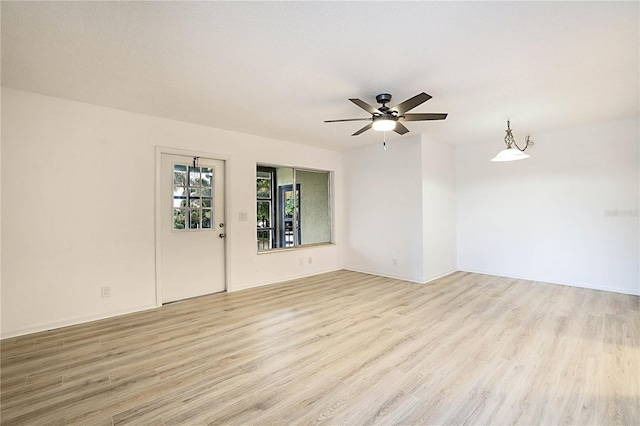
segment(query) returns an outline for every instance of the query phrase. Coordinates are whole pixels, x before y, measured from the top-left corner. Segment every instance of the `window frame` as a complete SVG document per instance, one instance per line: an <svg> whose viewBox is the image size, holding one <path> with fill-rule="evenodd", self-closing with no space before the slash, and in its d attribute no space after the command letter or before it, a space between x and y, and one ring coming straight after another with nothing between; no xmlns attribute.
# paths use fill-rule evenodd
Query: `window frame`
<svg viewBox="0 0 640 426"><path fill-rule="evenodd" d="M327 221L329 236L329 240L327 241L303 244L300 243L300 237L301 231L299 214L300 212L297 202L302 203L300 198L294 196L293 223L298 225L298 232L294 232L294 245L291 247L272 247L265 249L258 249L256 253L261 254L283 251L295 250L304 248L335 244L334 239L334 195L333 178L334 172L329 170L317 169L291 166L279 164L256 163L256 180L258 171L272 170L273 176L271 191L272 197L272 218L279 220L280 211L276 209L280 201L278 198L278 190L276 174L278 168L292 169L292 178L291 187L300 190L299 182L297 182L297 172L305 172L325 174L327 179ZM273 242L280 238L279 231L279 223L273 223L271 228L273 229ZM256 221L257 219L257 203L256 205ZM256 203L258 200L256 193Z"/></svg>
<svg viewBox="0 0 640 426"><path fill-rule="evenodd" d="M301 207L299 201L301 199L300 188L300 184L296 183L296 189L294 193L293 188L293 184L289 184L278 187L278 205L279 213L277 218L280 225L278 234L279 248L291 248L300 246L301 234ZM292 197L294 197L292 214L291 218L287 218L285 211L285 207L286 201L283 195L288 192L292 192ZM292 245L287 245L287 223L291 222L291 241Z"/></svg>
<svg viewBox="0 0 640 426"><path fill-rule="evenodd" d="M257 189L256 190L256 218L257 220L258 203L268 201L270 205L269 211L270 223L268 227L260 227L258 221L256 224L257 236L259 232L269 232L269 246L273 245L276 238L276 216L276 208L275 204L276 200L275 188L274 183L276 182L277 176L276 168L268 166L262 166L256 165L256 182L258 172L263 172L270 173L271 177L270 196L269 198L258 198ZM267 249L262 249L258 248L259 252L275 249L271 247ZM259 240L257 239L257 245L259 244Z"/></svg>

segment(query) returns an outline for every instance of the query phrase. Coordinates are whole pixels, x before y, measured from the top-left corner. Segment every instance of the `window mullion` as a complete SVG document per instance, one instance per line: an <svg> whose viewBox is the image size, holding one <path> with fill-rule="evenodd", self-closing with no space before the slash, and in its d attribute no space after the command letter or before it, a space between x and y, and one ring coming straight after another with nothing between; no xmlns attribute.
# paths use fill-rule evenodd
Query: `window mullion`
<svg viewBox="0 0 640 426"><path fill-rule="evenodd" d="M293 207L293 224L292 228L293 232L293 246L296 247L299 245L298 236L298 220L297 209L298 211L297 202L297 186L296 179L297 171L294 167L293 172L293 183L292 187Z"/></svg>

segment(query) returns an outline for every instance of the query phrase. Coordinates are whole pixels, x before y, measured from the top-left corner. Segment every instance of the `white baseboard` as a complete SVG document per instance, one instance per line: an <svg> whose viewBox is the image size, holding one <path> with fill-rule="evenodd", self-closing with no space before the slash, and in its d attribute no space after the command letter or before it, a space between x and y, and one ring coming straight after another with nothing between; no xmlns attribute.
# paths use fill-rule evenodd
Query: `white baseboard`
<svg viewBox="0 0 640 426"><path fill-rule="evenodd" d="M321 274L326 273L342 270L343 268L338 267L336 268L321 269L316 271L304 273L285 276L270 280L257 282L246 285L239 288L234 288L226 290L231 293L232 292L240 291L264 286L274 284L282 283L288 281L309 277Z"/></svg>
<svg viewBox="0 0 640 426"><path fill-rule="evenodd" d="M396 279L415 283L420 284L425 284L438 279L446 276L457 271L455 268L449 271L430 277L423 281L410 278L404 276L389 274L383 274L379 272L376 272L358 268L345 267L341 269L368 274L387 278Z"/></svg>
<svg viewBox="0 0 640 426"><path fill-rule="evenodd" d="M342 269L354 272L357 272L381 277L401 280L419 284L423 283L412 278L407 277L399 275L389 274L383 274L379 272L359 268L347 267L343 267Z"/></svg>
<svg viewBox="0 0 640 426"><path fill-rule="evenodd" d="M2 330L0 338L3 339L9 338L45 331L71 326L118 316L157 308L155 304L153 305L143 306L94 315L72 318L48 323L44 323L20 329L7 331Z"/></svg>
<svg viewBox="0 0 640 426"><path fill-rule="evenodd" d="M425 284L445 277L459 271L460 270L454 269L447 271L441 274L433 276L427 279L424 283Z"/></svg>
<svg viewBox="0 0 640 426"><path fill-rule="evenodd" d="M601 286L577 283L566 283L542 281L527 277L515 277L492 273L485 271L480 271L465 269L455 269L429 278L425 281L421 282L410 278L360 269L347 267L340 268L332 268L325 270L320 270L309 273L292 275L267 281L257 282L241 288L229 290L231 292L244 290L293 280L336 271L344 269L350 271L369 274L393 279L397 279L420 284L426 284L451 274L458 271L503 277L508 278L540 282L545 282L550 284L563 285L588 289L640 296L640 290L635 292L629 290L624 288ZM5 339L84 323L123 315L158 308L154 304L94 315L72 318L49 323L40 324L20 329L7 331L3 330L0 335L0 339Z"/></svg>
<svg viewBox="0 0 640 426"><path fill-rule="evenodd" d="M520 279L529 281L542 282L550 284L561 285L582 288L603 291L639 296L640 296L640 289L635 291L624 288L609 286L603 286L581 283L558 282L536 279L536 278L520 276L520 277L501 274L484 271L479 271L468 269L459 269L460 271L465 272L496 276L501 277L515 279Z"/></svg>

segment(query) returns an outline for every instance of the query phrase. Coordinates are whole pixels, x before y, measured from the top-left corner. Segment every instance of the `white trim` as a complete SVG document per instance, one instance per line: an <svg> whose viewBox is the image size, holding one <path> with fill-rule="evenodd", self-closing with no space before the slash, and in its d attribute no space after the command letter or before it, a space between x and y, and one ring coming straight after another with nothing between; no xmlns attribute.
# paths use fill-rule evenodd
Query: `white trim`
<svg viewBox="0 0 640 426"><path fill-rule="evenodd" d="M162 306L162 287L161 264L161 212L162 208L161 204L162 200L161 188L162 170L162 154L185 156L188 157L199 157L223 161L225 162L224 184L225 198L224 206L226 237L224 244L225 266L225 291L229 291L229 273L230 269L229 260L230 256L229 227L230 222L228 197L230 181L229 176L230 156L208 152L179 149L169 147L155 146L155 234L155 273L156 295L156 307Z"/></svg>
<svg viewBox="0 0 640 426"><path fill-rule="evenodd" d="M398 275L386 274L382 274L378 272L369 271L361 269L356 268L344 267L343 269L355 272L365 273L368 274L388 278L401 280L419 284L425 284L447 276L459 270L453 269L444 273L428 278L425 280L420 281L410 278L403 277Z"/></svg>
<svg viewBox="0 0 640 426"><path fill-rule="evenodd" d="M303 278L312 277L317 275L343 270L347 268L336 267L332 268L317 270L310 273L297 274L290 276L277 278L277 279L252 283L247 285L240 288L227 290L229 293L241 291L260 287L269 285L285 283L285 282L299 279Z"/></svg>
<svg viewBox="0 0 640 426"><path fill-rule="evenodd" d="M371 271L364 269L348 267L343 267L343 269L350 271L368 274L386 278L401 280L410 282L418 284L424 284L424 282L420 281L410 278L398 275L389 274L385 274L378 272Z"/></svg>
<svg viewBox="0 0 640 426"><path fill-rule="evenodd" d="M617 287L602 286L580 283L564 283L540 280L535 278L517 277L483 271L477 271L469 269L459 269L460 272L466 272L507 278L514 279L518 279L556 285L560 285L580 288L624 294L640 296L640 288L635 292L625 288Z"/></svg>
<svg viewBox="0 0 640 426"><path fill-rule="evenodd" d="M456 269L452 269L447 272L445 272L441 274L427 278L423 283L426 284L445 277L450 275L456 272L458 272L460 271Z"/></svg>
<svg viewBox="0 0 640 426"><path fill-rule="evenodd" d="M65 327L77 325L100 320L134 313L149 310L156 309L157 307L153 305L146 305L142 306L123 309L103 314L83 316L49 323L42 323L32 326L11 331L6 334L3 334L0 338L4 339L40 332L52 330Z"/></svg>

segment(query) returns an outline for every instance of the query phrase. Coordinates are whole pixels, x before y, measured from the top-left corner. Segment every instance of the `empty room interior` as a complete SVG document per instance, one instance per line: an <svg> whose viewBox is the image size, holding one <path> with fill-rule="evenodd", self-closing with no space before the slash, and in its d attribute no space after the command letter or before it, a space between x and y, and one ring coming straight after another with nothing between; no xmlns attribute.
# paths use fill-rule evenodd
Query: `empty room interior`
<svg viewBox="0 0 640 426"><path fill-rule="evenodd" d="M1 297L0 424L5 425L85 425L324 424L333 425L519 424L640 425L640 2L189 2L1 1Z"/></svg>

